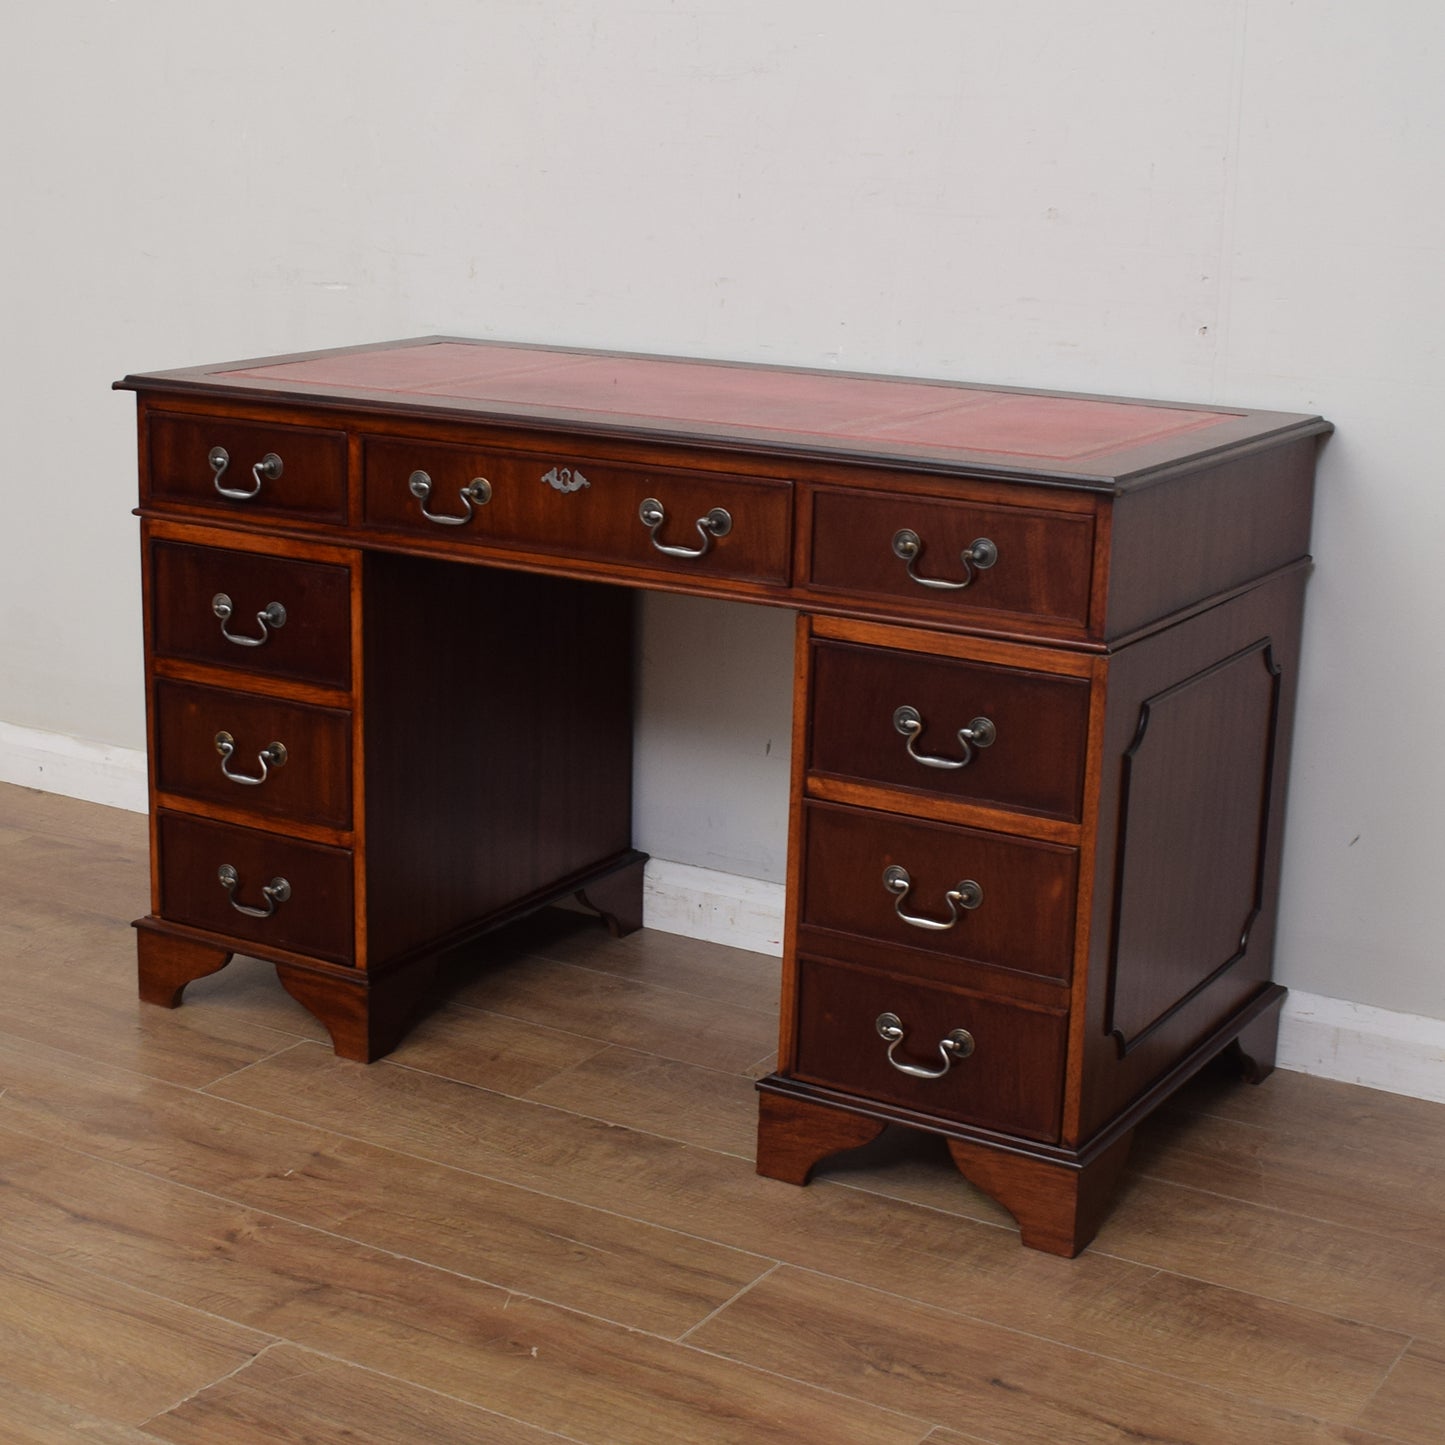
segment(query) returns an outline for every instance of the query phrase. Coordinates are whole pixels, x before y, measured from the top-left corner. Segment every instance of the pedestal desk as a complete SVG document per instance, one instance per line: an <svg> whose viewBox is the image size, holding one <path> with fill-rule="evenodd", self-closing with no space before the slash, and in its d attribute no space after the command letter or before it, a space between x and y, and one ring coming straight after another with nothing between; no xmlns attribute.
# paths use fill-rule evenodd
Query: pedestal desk
<svg viewBox="0 0 1445 1445"><path fill-rule="evenodd" d="M138 398L152 834L152 912L137 922L141 998L166 1006L237 951L273 962L283 985L327 1026L338 1054L367 1062L393 1048L428 995L439 954L543 904L577 893L621 933L640 926L643 862L631 840L631 602L637 588L742 600L797 610L796 679L780 1066L760 1086L759 1172L803 1184L816 1162L899 1123L943 1135L962 1173L1015 1214L1026 1245L1073 1255L1094 1235L1136 1124L1207 1060L1231 1048L1255 1081L1270 1070L1282 989L1270 981L1285 785L1316 451L1329 425L1313 417L795 370L428 338L127 377Z"/></svg>

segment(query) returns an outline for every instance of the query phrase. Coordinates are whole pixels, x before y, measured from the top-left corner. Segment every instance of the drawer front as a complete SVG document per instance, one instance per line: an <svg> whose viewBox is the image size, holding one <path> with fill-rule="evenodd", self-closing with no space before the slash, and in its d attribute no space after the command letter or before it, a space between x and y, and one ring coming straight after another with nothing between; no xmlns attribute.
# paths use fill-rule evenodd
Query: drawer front
<svg viewBox="0 0 1445 1445"><path fill-rule="evenodd" d="M865 810L813 803L805 807L802 926L849 934L882 945L926 950L936 958L968 960L1062 981L1071 976L1078 850L974 829L925 822Z"/></svg>
<svg viewBox="0 0 1445 1445"><path fill-rule="evenodd" d="M1046 1141L1057 1139L1060 1125L1066 1043L1066 1014L1018 1007L960 990L903 979L881 972L802 957L799 966L799 1027L795 1075L833 1088L954 1121ZM945 1051L942 1043L959 1029L968 1036ZM930 1079L902 1071L898 1064L939 1075Z"/></svg>
<svg viewBox="0 0 1445 1445"><path fill-rule="evenodd" d="M345 850L302 842L250 829L162 812L158 817L161 912L164 918L234 938L347 964L353 960L353 902L351 854ZM265 892L283 879L290 894L282 900ZM230 894L218 871L227 866L235 872Z"/></svg>
<svg viewBox="0 0 1445 1445"><path fill-rule="evenodd" d="M425 537L557 552L573 557L704 577L786 585L789 574L792 487L790 483L579 461L553 462L542 456L487 451L422 441L368 439L364 454L364 516L368 525Z"/></svg>
<svg viewBox="0 0 1445 1445"><path fill-rule="evenodd" d="M342 432L269 423L152 412L147 425L149 468L146 497L151 502L168 502L216 509L234 515L339 522L345 518L346 440Z"/></svg>
<svg viewBox="0 0 1445 1445"><path fill-rule="evenodd" d="M815 772L939 797L1010 808L1071 821L1081 818L1090 685L1084 680L824 640L812 646L812 709L809 721L809 768Z"/></svg>
<svg viewBox="0 0 1445 1445"><path fill-rule="evenodd" d="M1091 517L1062 512L820 488L814 497L809 586L816 590L903 602L958 622L1006 615L1084 630L1088 623L1094 529ZM980 541L991 544L995 559L985 568L963 559ZM917 540L916 553L901 557L895 547L908 551L907 533Z"/></svg>
<svg viewBox="0 0 1445 1445"><path fill-rule="evenodd" d="M251 811L265 816L310 822L343 829L351 827L351 718L347 712L286 702L202 686L159 680L154 687L156 784L161 791Z"/></svg>
<svg viewBox="0 0 1445 1445"><path fill-rule="evenodd" d="M151 545L154 652L160 656L207 663L254 673L342 688L350 687L350 576L347 568L155 539Z"/></svg>

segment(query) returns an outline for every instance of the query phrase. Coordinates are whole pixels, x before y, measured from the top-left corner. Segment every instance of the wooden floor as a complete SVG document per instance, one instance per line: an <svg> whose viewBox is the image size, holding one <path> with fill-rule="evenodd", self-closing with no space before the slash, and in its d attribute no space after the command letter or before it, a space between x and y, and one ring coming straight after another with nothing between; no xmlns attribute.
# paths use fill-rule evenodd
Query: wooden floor
<svg viewBox="0 0 1445 1445"><path fill-rule="evenodd" d="M192 985L175 1013L135 1002L130 918L145 911L144 821L137 816L3 786L0 790L0 1436L10 1442L368 1442L404 1445L685 1442L1053 1445L1445 1440L1445 1107L1279 1072L1260 1088L1202 1078L1141 1133L1119 1206L1090 1251L1073 1263L1023 1250L1002 1211L967 1186L926 1139L905 1138L836 1164L806 1190L755 1177L752 1078L768 1070L775 1038L776 961L652 932L617 942L575 915L548 914L481 963L458 966L440 1009L389 1060L367 1067L334 1059L318 1026L250 959Z"/></svg>

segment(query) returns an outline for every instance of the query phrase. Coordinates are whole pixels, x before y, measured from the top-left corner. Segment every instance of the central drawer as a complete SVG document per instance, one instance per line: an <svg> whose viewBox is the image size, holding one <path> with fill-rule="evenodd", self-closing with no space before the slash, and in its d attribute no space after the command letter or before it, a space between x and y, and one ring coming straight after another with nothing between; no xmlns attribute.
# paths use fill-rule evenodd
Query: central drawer
<svg viewBox="0 0 1445 1445"><path fill-rule="evenodd" d="M935 960L966 960L1064 982L1071 974L1078 861L1077 849L979 830L827 804L808 803L804 810L801 927L859 938L893 966L909 967L897 949L924 950Z"/></svg>
<svg viewBox="0 0 1445 1445"><path fill-rule="evenodd" d="M792 486L787 482L504 452L418 440L366 438L363 455L363 511L367 526L450 541L509 546L634 567L781 585L789 582Z"/></svg>

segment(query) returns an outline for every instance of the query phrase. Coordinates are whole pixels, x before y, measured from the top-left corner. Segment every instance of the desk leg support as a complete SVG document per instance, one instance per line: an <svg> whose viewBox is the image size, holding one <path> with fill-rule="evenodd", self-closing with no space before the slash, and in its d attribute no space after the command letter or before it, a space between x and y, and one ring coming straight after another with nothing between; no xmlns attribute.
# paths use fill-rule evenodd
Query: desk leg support
<svg viewBox="0 0 1445 1445"><path fill-rule="evenodd" d="M640 930L643 925L643 892L644 870L648 855L639 855L635 860L581 889L575 895L578 901L601 916L613 938L617 938Z"/></svg>
<svg viewBox="0 0 1445 1445"><path fill-rule="evenodd" d="M1066 1164L1009 1152L949 1137L947 1144L959 1172L973 1185L1008 1210L1019 1224L1021 1242L1027 1247L1069 1258L1075 1257L1092 1241L1113 1201L1114 1190L1127 1159L1132 1138L1132 1129L1086 1163Z"/></svg>
<svg viewBox="0 0 1445 1445"><path fill-rule="evenodd" d="M215 946L175 937L154 928L143 919L136 921L139 997L146 1003L173 1009L179 1007L184 989L189 982L216 972L228 964L233 955L230 951Z"/></svg>
<svg viewBox="0 0 1445 1445"><path fill-rule="evenodd" d="M355 981L290 964L276 963L277 976L284 989L327 1028L336 1056L365 1064L385 1056L400 1043L433 993L437 972L436 959L423 958L372 981L362 976Z"/></svg>
<svg viewBox="0 0 1445 1445"><path fill-rule="evenodd" d="M1071 1258L1082 1252L1093 1239L1108 1212L1129 1152L1133 1130L1128 1130L1098 1150L1080 1158L1047 1157L993 1144L953 1137L940 1129L958 1171L974 1186L1012 1213L1019 1226L1021 1242L1027 1247ZM757 1173L796 1185L806 1184L815 1167L830 1155L871 1143L889 1120L805 1098L789 1090L786 1082L760 1081Z"/></svg>
<svg viewBox="0 0 1445 1445"><path fill-rule="evenodd" d="M761 1092L759 1096L759 1116L756 1166L758 1174L796 1185L806 1184L814 1168L828 1156L872 1142L886 1126L886 1121L780 1094Z"/></svg>
<svg viewBox="0 0 1445 1445"><path fill-rule="evenodd" d="M1259 1084L1273 1072L1275 1065L1280 1012L1285 992L1282 988L1276 1001L1242 1030L1229 1047L1244 1080L1252 1084Z"/></svg>

